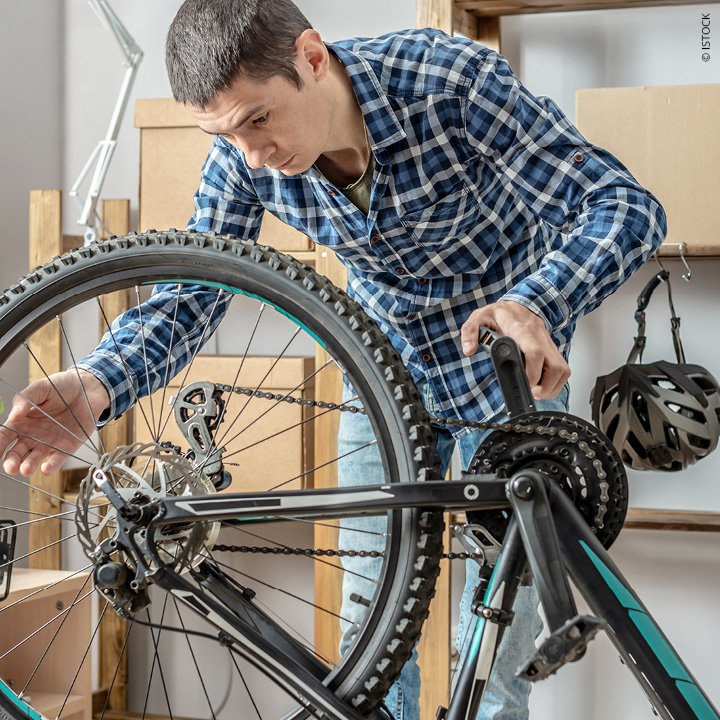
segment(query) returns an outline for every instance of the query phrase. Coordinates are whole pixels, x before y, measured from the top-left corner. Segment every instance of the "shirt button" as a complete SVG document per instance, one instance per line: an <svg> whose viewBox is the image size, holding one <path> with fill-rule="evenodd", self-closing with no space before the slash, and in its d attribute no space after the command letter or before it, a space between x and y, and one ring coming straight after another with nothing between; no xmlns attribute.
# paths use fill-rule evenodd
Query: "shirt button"
<svg viewBox="0 0 720 720"><path fill-rule="evenodd" d="M370 242L373 244L374 244L380 241L381 237L380 235L375 235L370 238Z"/></svg>
<svg viewBox="0 0 720 720"><path fill-rule="evenodd" d="M428 353L426 353L422 355L422 360L425 362L429 362L431 359L431 355Z"/></svg>
<svg viewBox="0 0 720 720"><path fill-rule="evenodd" d="M574 156L574 160L576 163L580 163L584 161L584 157L583 154L579 153L576 153Z"/></svg>
<svg viewBox="0 0 720 720"><path fill-rule="evenodd" d="M428 281L428 280L424 278L420 278L419 280L418 278L418 283L423 285L427 283Z"/></svg>
<svg viewBox="0 0 720 720"><path fill-rule="evenodd" d="M329 188L328 187L327 192L330 196L334 196L337 194L335 190L331 188Z"/></svg>
<svg viewBox="0 0 720 720"><path fill-rule="evenodd" d="M399 268L395 269L395 274L397 275L401 275L405 274L406 271L402 268Z"/></svg>
<svg viewBox="0 0 720 720"><path fill-rule="evenodd" d="M416 319L417 318L417 314L413 313L408 316L408 320L412 321Z"/></svg>

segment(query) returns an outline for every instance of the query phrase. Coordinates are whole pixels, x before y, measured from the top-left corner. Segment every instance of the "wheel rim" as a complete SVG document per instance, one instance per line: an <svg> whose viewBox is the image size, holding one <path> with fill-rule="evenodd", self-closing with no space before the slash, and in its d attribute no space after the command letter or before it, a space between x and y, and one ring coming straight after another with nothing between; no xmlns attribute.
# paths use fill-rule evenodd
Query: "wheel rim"
<svg viewBox="0 0 720 720"><path fill-rule="evenodd" d="M18 367L25 363L35 364L42 374L47 375L43 367L43 362L34 351L35 344L30 340L26 346L21 342L39 336L41 326L47 331L46 320L62 310L62 316L49 321L49 326L61 337L65 355L62 363L66 366L75 362L92 347L95 341L84 337L78 346L73 337L76 332L76 325L82 328L83 321L78 311L95 301L90 298L97 294L97 284L93 278L86 283L87 287L56 293L50 288L46 290L48 297L46 302L38 304L32 313L25 312L22 321L16 321L10 314L7 322L17 330L13 336L6 335L0 351L3 361L0 371L4 388L3 396L7 396L23 387L16 379ZM276 343L275 348L260 344L268 355L283 358L291 358L287 347L304 355L313 355L316 342L321 341L315 319L300 307L295 307L295 313L288 313L285 307L293 304L278 294L259 287L257 283L250 282L243 288L235 281L232 286L234 294L231 313L237 311L241 320L247 320L247 308L254 306L253 319L249 325L245 321L245 338L250 337L250 345L257 344L259 320L264 323L267 317L272 317L273 338ZM131 623L120 639L122 656L129 656L132 668L146 667L149 681L146 688L131 688L129 702L137 711L189 715L195 714L187 711L188 702L184 700L179 701L182 712L173 706L173 697L177 690L169 686L169 672L162 668L171 661L162 657L178 656L178 642L168 644L169 650L163 650L162 646L169 632L163 631L156 633L145 628L145 641L136 639L138 634L137 623ZM28 491L26 478L11 477L2 474L2 482L5 487L15 486L15 499L2 504L6 507L0 514L16 520L19 534L26 536L18 542L18 551L13 567L17 568L16 577L20 574L19 570L23 565L37 564L38 556L31 552L30 543L36 543L36 539L29 537L39 528L52 522L71 529L61 533L63 546L71 544L74 540L72 529L73 513L68 505L63 505L58 517L44 517L31 513L32 507L25 511L20 495ZM227 668L228 675L234 677L231 700L236 708L240 696L245 696L245 704L251 713L257 712L260 717L280 717L297 702L294 698L284 698L281 708L277 702L269 709L263 709L252 691L255 680L252 671L243 670L242 675L226 648L216 648L224 659L220 664ZM198 655L212 657L211 650L195 648L183 639L186 664L185 669L197 670L199 684L192 700L199 699L195 704L197 714L214 716L218 712L217 705L225 694L217 674L203 673L201 664L197 659ZM254 397L245 403L238 403L232 394L227 406L233 405L233 412L241 407L243 411L230 420L230 410L226 410L225 437L217 444L239 440L241 447L233 451L237 452L239 464L231 468L243 467L242 453L263 444L256 441L242 443L243 428L246 433L261 422L257 417L265 412L266 417L276 411L259 410L253 414L247 409L256 401ZM281 550L277 554L283 556L288 549L297 546L312 545L314 532L308 527L306 522L297 522L296 532L288 538L286 527L283 540L273 542L267 537L251 539L246 534L244 540L235 540L234 545L257 547L271 545ZM163 394L159 401L150 402L140 413L136 413L136 422L143 425L156 442L161 441L167 428L171 426L167 411L162 411L168 394ZM408 464L401 456L413 452L405 448L399 448L390 441L381 439L379 448L387 479L394 480L408 469ZM165 596L152 601L152 609L156 616L149 615L149 622L167 626L171 615L178 614L174 626L180 630L193 625L195 618L189 619L180 613L174 603ZM72 583L73 592L78 594L72 598L80 610L94 598L90 580L81 580L83 574L72 575L73 570L88 571L89 565L74 565L68 580L62 582L68 585ZM51 655L47 655L40 665L40 669L33 668L25 672L25 677L21 680L14 678L12 689L14 696L24 697L31 706L37 706L33 701L33 683L42 676L42 664L50 661ZM337 347L340 357L332 360L321 369L313 368L311 376L306 372L304 380L317 379L322 372L328 372L340 362L344 368L358 368L357 360ZM101 439L83 438L86 449L74 454L76 463L92 461L88 455L100 456L107 451ZM294 593L281 593L284 603L292 602L304 608L305 615L326 612L336 617L338 613L330 609L321 610L315 607L313 602ZM159 269L157 277L147 278L147 267L142 285L132 285L132 292L139 302L146 292L144 288L148 281L167 280L177 281L178 268L171 273ZM375 424L381 426L388 420L374 404L372 388L367 386L360 390ZM242 358L257 357L250 354L256 347L237 350L238 333L225 341L221 336L221 350ZM0 654L0 676L7 679L8 675L5 669L15 653L21 652L29 646L30 640L14 649L6 645ZM60 625L55 642L63 642L63 626L70 627L70 621L61 618L71 618L72 612L55 611L57 616L47 627L54 631ZM304 468L302 473L294 473L275 480L278 487L287 487L289 483L302 481L309 473ZM128 283L128 275L139 272L137 268L124 268L116 277L112 284L113 291ZM52 491L40 489L33 495L51 503L61 503L62 497ZM400 550L398 545L393 545L392 525L386 533L390 539L385 549L390 557L397 558ZM207 287L217 291L219 295L231 287L227 280L238 278L227 277L222 282L204 283ZM92 644L96 643L96 623L92 622L91 636L93 643L88 643L82 648L81 659L93 653ZM365 644L370 641L371 633L362 629L357 640L357 653L361 653ZM231 561L221 558L213 560L218 566L229 572L237 555ZM329 652L319 651L319 656L332 668L334 659ZM343 682L346 675L341 665L335 672L338 684ZM238 577L248 578L247 567L233 568ZM244 559L261 560L261 554L276 554L272 552L246 554ZM404 521L400 513L395 513L391 519L396 528ZM70 714L70 701L66 701L62 711L63 717ZM4 602L0 607L0 626L3 619L2 613L11 606ZM323 565L334 565L337 569L333 571L341 575L343 570L338 565L324 561ZM389 591L389 587L381 585L378 598ZM57 542L53 541L45 551L56 549ZM259 583L264 590L269 590L258 577L253 581ZM186 280L193 281L198 279L187 272ZM296 418L295 423L302 427L308 424ZM260 296L261 289L269 302L264 303ZM283 340L278 334L275 328L283 328ZM228 463L233 461L233 452L226 455ZM93 512L92 503L88 503L88 516ZM116 677L121 671L114 668L110 672ZM240 381L230 384L242 384L242 372L238 377ZM269 600L269 611L276 612ZM385 428L377 434L382 437L386 432ZM297 558L311 562L318 562L308 558ZM247 421L242 419L243 414L248 418L254 418ZM235 427L228 435L227 427ZM307 638L301 638L301 643L309 642ZM291 610L291 615L303 611ZM160 638L158 651L156 635ZM284 388L298 392L298 388ZM325 535L334 531L329 527ZM277 593L277 585L270 584ZM233 318L230 314L223 323ZM231 529L225 528L222 533L227 533ZM51 588L42 592L52 592ZM36 698L41 693L35 691ZM3 423L7 412L3 416Z"/></svg>

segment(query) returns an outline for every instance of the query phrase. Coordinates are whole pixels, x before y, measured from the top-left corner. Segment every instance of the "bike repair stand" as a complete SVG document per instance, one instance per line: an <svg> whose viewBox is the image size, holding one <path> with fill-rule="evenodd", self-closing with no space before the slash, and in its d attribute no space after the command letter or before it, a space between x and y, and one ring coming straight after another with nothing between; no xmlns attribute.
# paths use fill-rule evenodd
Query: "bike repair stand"
<svg viewBox="0 0 720 720"><path fill-rule="evenodd" d="M563 664L577 660L584 654L587 643L604 624L595 617L579 615L562 562L557 534L548 499L546 484L549 480L540 472L532 469L523 469L510 478L505 489L513 510L500 563L519 576L525 575L528 564L544 611L549 635L537 650L517 671L518 676L531 681L543 679L554 673ZM512 339L486 330L480 334L480 344L490 354L510 420L537 410L525 371L522 355ZM450 712L442 706L436 716L448 720L465 720L465 713L470 709L469 717L473 717L481 698L472 696L478 694L478 663L481 653L475 653L463 666L454 693ZM493 571L486 562L480 566L480 579L470 610L484 621L498 625L495 634L503 632L513 621L512 600L504 598L499 607L493 607L493 599L485 597ZM464 479L475 477L463 473ZM453 708L462 708L459 715ZM478 555L483 555L481 543Z"/></svg>

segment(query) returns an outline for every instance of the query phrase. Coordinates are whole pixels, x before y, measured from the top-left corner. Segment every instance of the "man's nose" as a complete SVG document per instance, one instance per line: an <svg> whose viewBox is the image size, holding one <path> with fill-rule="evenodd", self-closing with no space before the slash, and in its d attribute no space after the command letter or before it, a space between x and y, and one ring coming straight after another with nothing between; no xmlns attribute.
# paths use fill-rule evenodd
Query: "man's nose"
<svg viewBox="0 0 720 720"><path fill-rule="evenodd" d="M273 151L273 144L268 142L260 143L252 143L238 141L238 147L242 152L249 167L253 169L259 169L263 167Z"/></svg>

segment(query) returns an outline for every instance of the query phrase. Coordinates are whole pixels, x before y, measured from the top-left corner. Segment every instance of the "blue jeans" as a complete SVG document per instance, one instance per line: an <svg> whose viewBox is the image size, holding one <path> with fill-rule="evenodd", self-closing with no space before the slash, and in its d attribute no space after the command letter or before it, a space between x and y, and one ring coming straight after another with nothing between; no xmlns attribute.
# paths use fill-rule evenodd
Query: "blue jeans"
<svg viewBox="0 0 720 720"><path fill-rule="evenodd" d="M527 720L530 683L514 676L517 668L535 650L535 640L541 631L542 623L538 614L538 598L534 587L520 587L514 606L515 619L505 633L477 716L478 720ZM360 414L342 413L338 435L338 485L382 484L385 480L378 449L375 445L366 446L374 439L374 435L367 417ZM343 634L340 645L341 655L349 647L363 618L366 605L362 601L373 597L375 581L381 569L382 559L345 557L343 561L344 573L342 590L341 627ZM420 673L417 663L417 653L415 649L384 701L396 720L419 720ZM383 516L343 520L339 541L340 548L360 550L383 549L386 520ZM489 431L475 430L456 439L445 429L438 429L437 446L441 459L443 477L447 471L457 441L463 468L467 467L477 448ZM469 611L478 575L476 562L467 561L465 586L461 601L456 647L463 656L477 618ZM535 402L539 410L567 411L569 390L566 385L556 398ZM417 385L428 411L435 415L435 405L426 380ZM500 423L508 418L504 412L489 420ZM347 401L351 397L346 388L343 400Z"/></svg>

